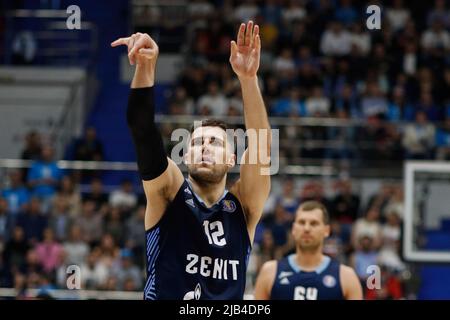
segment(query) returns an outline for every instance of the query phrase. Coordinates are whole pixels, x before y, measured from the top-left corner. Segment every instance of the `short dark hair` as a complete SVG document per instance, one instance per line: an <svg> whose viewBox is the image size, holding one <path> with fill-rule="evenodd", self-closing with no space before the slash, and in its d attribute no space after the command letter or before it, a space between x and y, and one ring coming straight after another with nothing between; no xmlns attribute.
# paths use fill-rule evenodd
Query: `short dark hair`
<svg viewBox="0 0 450 320"><path fill-rule="evenodd" d="M322 211L323 219L324 224L327 225L330 223L330 217L327 209L324 204L323 204L317 201L311 200L310 201L306 201L301 204L297 210L298 211L311 211L316 209L320 209Z"/></svg>
<svg viewBox="0 0 450 320"><path fill-rule="evenodd" d="M212 119L207 119L201 120L201 124L200 127L218 127L224 130L225 132L228 128L228 125L223 121L218 119L214 119L210 118ZM196 128L194 124L191 127L190 132L192 133L198 126Z"/></svg>

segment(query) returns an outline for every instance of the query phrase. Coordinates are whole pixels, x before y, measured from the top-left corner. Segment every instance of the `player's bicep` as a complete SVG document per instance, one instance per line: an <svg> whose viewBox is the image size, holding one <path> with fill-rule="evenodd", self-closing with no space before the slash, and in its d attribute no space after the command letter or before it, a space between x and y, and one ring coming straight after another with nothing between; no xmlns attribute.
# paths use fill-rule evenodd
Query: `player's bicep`
<svg viewBox="0 0 450 320"><path fill-rule="evenodd" d="M361 284L358 277L353 269L347 266L341 265L340 272L340 277L341 283L343 290L344 298L347 300L363 300L363 292Z"/></svg>
<svg viewBox="0 0 450 320"><path fill-rule="evenodd" d="M257 278L255 285L255 289L254 298L257 300L269 300L270 298L272 288L276 274L276 261L267 261L262 267Z"/></svg>
<svg viewBox="0 0 450 320"><path fill-rule="evenodd" d="M153 227L161 218L169 202L173 200L175 196L182 184L184 179L180 170L176 164L168 157L168 165L165 171L159 176L151 180L142 180L143 186L145 192L147 203L145 222L146 229Z"/></svg>

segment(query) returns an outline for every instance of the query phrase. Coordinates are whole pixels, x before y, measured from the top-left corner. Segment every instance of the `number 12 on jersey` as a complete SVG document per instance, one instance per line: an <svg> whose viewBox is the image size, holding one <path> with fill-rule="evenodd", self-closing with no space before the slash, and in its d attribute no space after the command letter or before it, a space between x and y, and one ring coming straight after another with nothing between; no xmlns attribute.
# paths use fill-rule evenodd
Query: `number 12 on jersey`
<svg viewBox="0 0 450 320"><path fill-rule="evenodd" d="M207 219L203 223L205 233L208 239L209 244L214 244L221 247L226 245L226 240L224 236L224 230L223 225L221 221L215 221L210 223Z"/></svg>

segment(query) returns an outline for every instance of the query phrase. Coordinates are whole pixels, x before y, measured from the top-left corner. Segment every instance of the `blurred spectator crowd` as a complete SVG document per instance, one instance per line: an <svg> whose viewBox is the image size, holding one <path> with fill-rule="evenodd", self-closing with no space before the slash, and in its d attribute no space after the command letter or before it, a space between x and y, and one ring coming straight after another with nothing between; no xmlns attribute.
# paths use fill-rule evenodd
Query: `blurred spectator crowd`
<svg viewBox="0 0 450 320"><path fill-rule="evenodd" d="M15 287L20 298L27 298L27 288L36 288L43 294L51 294L52 289L67 289L68 269L69 265L78 265L82 270L81 283L82 289L138 291L142 289L145 279L144 223L145 211L145 200L140 190L136 189L130 181L124 180L119 187L105 188L100 175L90 175L86 178L79 172L59 169L53 157L53 148L41 144L38 132L32 132L27 137L27 143L21 157L32 160L30 169L10 170L0 190L0 287ZM252 294L255 279L263 263L268 260L280 258L294 251L295 247L290 232L296 209L302 201L315 200L322 202L330 211L332 235L325 242L324 252L355 268L365 289L368 276L367 267L371 265L380 266L382 274L382 290L365 290L366 297L370 299L390 299L413 298L417 288L412 277L410 267L402 261L401 246L404 208L402 187L395 182L383 184L363 201L363 194L356 180L342 179L332 180L326 184L319 179L309 180L297 180L292 177L277 177L277 181L265 206L263 217L257 228L254 245L249 264L247 279L247 293ZM95 141L95 129L89 127L85 136ZM85 150L84 138L77 141L75 150ZM101 142L97 141L97 151L93 151L94 157L101 157Z"/></svg>
<svg viewBox="0 0 450 320"><path fill-rule="evenodd" d="M409 1L397 0L387 1L317 0L213 1L197 0L186 3L188 24L180 29L183 19L163 19L164 15L155 5L143 6L135 14L135 29L153 33L161 43L161 52L171 51L174 42L181 42L175 49L187 56L185 65L174 88L169 96L165 112L172 115L237 116L242 115L243 107L239 84L228 63L230 42L235 36L239 23L251 19L260 26L262 49L260 81L269 114L276 117L303 118L329 118L342 121L340 125L323 126L305 125L281 126L281 138L285 138L291 150L282 150L282 155L292 159L309 158L353 159L398 161L405 158L450 160L450 9L445 0L425 1ZM368 4L380 6L382 15L381 30L369 30L366 26ZM310 141L320 141L314 147Z"/></svg>

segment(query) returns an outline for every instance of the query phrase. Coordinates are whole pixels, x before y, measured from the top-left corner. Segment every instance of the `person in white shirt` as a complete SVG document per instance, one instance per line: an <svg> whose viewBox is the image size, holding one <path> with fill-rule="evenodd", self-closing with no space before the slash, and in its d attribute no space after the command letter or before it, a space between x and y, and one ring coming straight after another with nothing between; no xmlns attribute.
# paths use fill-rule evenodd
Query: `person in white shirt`
<svg viewBox="0 0 450 320"><path fill-rule="evenodd" d="M200 114L205 114L216 116L223 116L227 114L228 105L229 105L227 100L225 96L219 91L219 87L217 82L212 81L208 86L208 92L200 97L197 103L197 112Z"/></svg>
<svg viewBox="0 0 450 320"><path fill-rule="evenodd" d="M393 32L403 29L406 24L406 23L410 18L410 14L409 10L404 7L403 4L403 0L394 0L393 2L393 6L386 9L386 18L392 28Z"/></svg>
<svg viewBox="0 0 450 320"><path fill-rule="evenodd" d="M442 48L447 50L450 49L450 35L448 31L444 27L443 23L437 18L433 23L431 28L425 31L422 36L421 43L422 47L429 52L430 50Z"/></svg>
<svg viewBox="0 0 450 320"><path fill-rule="evenodd" d="M135 193L133 193L133 186L130 180L124 180L121 184L120 189L113 191L110 196L109 202L112 207L121 207L130 209L137 205L137 197Z"/></svg>
<svg viewBox="0 0 450 320"><path fill-rule="evenodd" d="M332 22L327 30L323 33L320 44L320 49L323 54L329 56L341 56L349 54L351 50L352 44L352 36L348 31L344 29L341 23L337 22Z"/></svg>

